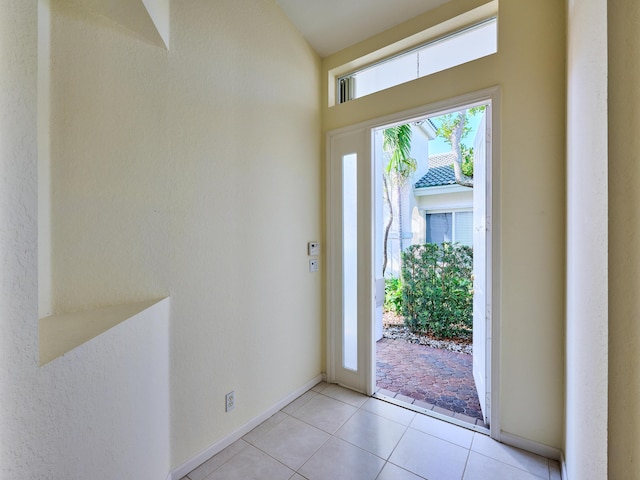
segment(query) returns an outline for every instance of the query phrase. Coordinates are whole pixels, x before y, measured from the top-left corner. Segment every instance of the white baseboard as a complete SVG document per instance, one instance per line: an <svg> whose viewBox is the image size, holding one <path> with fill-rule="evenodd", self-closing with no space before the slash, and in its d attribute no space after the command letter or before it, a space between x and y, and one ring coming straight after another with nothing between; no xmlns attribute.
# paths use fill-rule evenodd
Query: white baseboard
<svg viewBox="0 0 640 480"><path fill-rule="evenodd" d="M562 453L560 462L561 472L561 476L562 480L569 480L568 473L567 474L566 460L564 454L563 455Z"/></svg>
<svg viewBox="0 0 640 480"><path fill-rule="evenodd" d="M228 446L241 438L263 422L272 416L294 400L325 379L323 374L316 376L316 377L282 399L270 408L261 414L255 417L232 433L213 444L170 472L167 477L167 480L179 480Z"/></svg>
<svg viewBox="0 0 640 480"><path fill-rule="evenodd" d="M525 450L538 455L555 460L561 461L563 457L562 452L560 449L546 445L527 439L518 436L507 432L502 431L500 434L500 441L508 445Z"/></svg>

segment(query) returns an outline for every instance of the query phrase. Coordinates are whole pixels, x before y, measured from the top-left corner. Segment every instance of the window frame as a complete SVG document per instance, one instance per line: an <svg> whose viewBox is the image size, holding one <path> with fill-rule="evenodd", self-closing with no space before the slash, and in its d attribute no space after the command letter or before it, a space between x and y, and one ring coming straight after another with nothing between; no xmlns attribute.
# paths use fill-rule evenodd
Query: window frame
<svg viewBox="0 0 640 480"><path fill-rule="evenodd" d="M428 225L427 216L434 214L451 214L451 231L452 243L459 243L456 237L456 222L455 215L458 213L469 213L473 214L473 207L462 207L460 208L454 208L434 209L424 210L425 232L425 243L430 243L427 242L428 234ZM469 246L473 248L473 240Z"/></svg>
<svg viewBox="0 0 640 480"><path fill-rule="evenodd" d="M359 67L334 76L335 106L355 99L362 98L375 93L453 68L457 66L496 54L498 50L498 17L497 13L457 29L451 30L409 48L402 49ZM419 59L420 52L436 47L440 44L483 28L489 25L494 25L495 31L495 49L490 53L467 59L444 68L420 75ZM417 54L417 68L416 77L374 90L363 95L357 95L357 75L380 67L384 68L387 63L407 57L413 54Z"/></svg>

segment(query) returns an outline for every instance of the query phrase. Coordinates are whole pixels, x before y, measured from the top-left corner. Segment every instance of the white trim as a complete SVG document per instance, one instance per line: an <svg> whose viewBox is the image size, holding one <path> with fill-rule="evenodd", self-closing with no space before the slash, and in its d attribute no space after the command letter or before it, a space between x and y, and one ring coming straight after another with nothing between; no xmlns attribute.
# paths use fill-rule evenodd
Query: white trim
<svg viewBox="0 0 640 480"><path fill-rule="evenodd" d="M503 431L501 433L501 442L508 445L551 459L559 461L563 460L563 455L560 449L543 444Z"/></svg>
<svg viewBox="0 0 640 480"><path fill-rule="evenodd" d="M562 480L569 480L569 477L567 471L566 459L564 453L563 454L562 452L560 461L561 475Z"/></svg>
<svg viewBox="0 0 640 480"><path fill-rule="evenodd" d="M469 108L475 106L480 106L485 104L489 101L495 104L500 92L500 86L495 86L459 96L446 100L435 102L431 104L413 108L392 114L385 115L374 119L367 120L351 125L332 130L327 133L327 139L350 133L367 128L374 129L416 122L428 116L434 116L459 111L461 107Z"/></svg>
<svg viewBox="0 0 640 480"><path fill-rule="evenodd" d="M293 401L322 381L324 380L324 375L320 374L304 385L285 397L261 414L257 416L230 434L211 445L181 465L172 470L167 476L167 480L177 480L181 479L190 472L233 443L238 440Z"/></svg>
<svg viewBox="0 0 640 480"><path fill-rule="evenodd" d="M454 207L445 205L443 206L438 206L438 208L420 208L419 210L422 215L442 213L458 213L473 212L473 206L468 206L460 207L459 205Z"/></svg>
<svg viewBox="0 0 640 480"><path fill-rule="evenodd" d="M334 271L338 268L338 252L333 252L333 241L334 231L332 217L332 211L334 199L330 193L332 182L332 164L331 160L332 144L332 135L326 134L325 153L326 157L325 168L325 236L324 240L326 255L325 294L326 309L325 314L326 336L326 380L332 384L335 380L335 370L334 365L335 351L333 338L335 334L334 322L332 320L336 302L334 290L336 287L333 282Z"/></svg>
<svg viewBox="0 0 640 480"><path fill-rule="evenodd" d="M373 315L374 295L374 286L372 269L373 251L372 219L363 206L372 204L372 167L364 160L371 157L371 128L360 126L327 133L327 163L326 189L327 206L326 215L327 235L326 242L328 254L326 281L327 329L327 378L330 383L344 384L361 393L371 394L367 387L370 382L375 381L375 371L370 367L369 337L373 338L373 325L358 323L358 333L357 370L350 370L343 366L343 330L342 325L343 315L342 290L343 286L342 255L342 174L340 164L343 154L357 153L357 183L358 218L357 223L358 253L357 266L359 278L371 278L371 283L359 281L357 288L358 318L369 318Z"/></svg>
<svg viewBox="0 0 640 480"><path fill-rule="evenodd" d="M430 140L434 140L436 137L436 131L433 126L429 121L426 121L422 122L417 125L419 130L423 132L426 137Z"/></svg>
<svg viewBox="0 0 640 480"><path fill-rule="evenodd" d="M336 200L331 188L331 140L342 135L353 134L358 131L369 132L378 128L410 123L432 116L458 111L462 107L468 108L491 103L491 114L487 121L487 140L491 146L491 152L487 164L488 173L487 226L490 236L490 240L487 250L487 263L490 274L490 281L487 287L487 295L491 300L488 313L491 319L487 335L491 347L487 352L487 361L491 367L487 372L487 380L491 394L490 426L491 438L501 441L500 401L500 258L492 252L500 252L500 165L499 158L500 148L498 117L500 110L500 87L496 86L426 105L368 120L327 132L326 137L327 172L325 188L326 198L327 239L329 266L326 278L327 296L327 359L328 381L335 383L336 372L331 373L334 353L335 331L337 327L333 325L335 277L336 259L340 257L340 252L331 252L332 238L335 234L332 222L332 201ZM375 374L375 361L369 357L367 367L367 394L375 391ZM368 335L366 348L373 351L374 345L373 335Z"/></svg>
<svg viewBox="0 0 640 480"><path fill-rule="evenodd" d="M352 75L358 72L385 62L391 59L402 55L410 51L440 40L451 35L469 28L498 16L498 0L492 0L471 10L463 11L444 21L429 26L423 30L415 33L409 37L401 38L394 42L383 47L335 66L329 69L328 94L328 106L333 107L340 104L339 100L339 80L344 77Z"/></svg>
<svg viewBox="0 0 640 480"><path fill-rule="evenodd" d="M487 267L490 272L490 280L487 284L486 294L491 300L487 313L490 319L488 327L487 339L491 347L487 349L487 360L489 367L488 384L490 388L490 421L491 437L499 441L501 431L500 400L501 396L500 383L500 355L501 295L501 258L499 254L501 250L500 240L501 236L500 223L501 194L500 187L501 183L500 174L500 130L498 122L501 109L500 100L500 88L496 87L490 91L489 98L491 102L491 114L487 118L486 132L487 140L491 147L491 155L487 155L487 186L488 190L487 201L487 229L490 239L487 250Z"/></svg>
<svg viewBox="0 0 640 480"><path fill-rule="evenodd" d="M447 185L427 187L414 188L414 195L418 197L419 196L424 196L440 194L444 194L460 192L471 192L473 191L472 187L468 187L456 184L457 185Z"/></svg>

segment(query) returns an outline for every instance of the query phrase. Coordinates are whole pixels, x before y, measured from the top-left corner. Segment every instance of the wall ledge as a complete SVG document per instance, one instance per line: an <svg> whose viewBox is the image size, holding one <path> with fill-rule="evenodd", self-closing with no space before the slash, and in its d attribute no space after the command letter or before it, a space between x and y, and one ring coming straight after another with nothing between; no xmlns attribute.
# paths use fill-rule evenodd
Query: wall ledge
<svg viewBox="0 0 640 480"><path fill-rule="evenodd" d="M146 310L165 298L156 299L119 305L93 310L57 314L41 318L39 322L39 365L42 366L98 336L108 330Z"/></svg>
<svg viewBox="0 0 640 480"><path fill-rule="evenodd" d="M103 16L136 33L149 41L153 44L169 50L170 14L170 0L80 0L80 4L90 11Z"/></svg>

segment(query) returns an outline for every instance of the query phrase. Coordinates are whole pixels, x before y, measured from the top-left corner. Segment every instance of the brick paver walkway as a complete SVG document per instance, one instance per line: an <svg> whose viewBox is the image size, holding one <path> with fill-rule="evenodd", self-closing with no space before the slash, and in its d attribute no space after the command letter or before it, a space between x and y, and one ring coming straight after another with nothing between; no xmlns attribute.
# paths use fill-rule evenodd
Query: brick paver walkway
<svg viewBox="0 0 640 480"><path fill-rule="evenodd" d="M481 411L472 372L472 355L454 352L411 343L401 339L395 340L384 338L377 342L377 387L380 393L455 417L471 423L483 424Z"/></svg>

